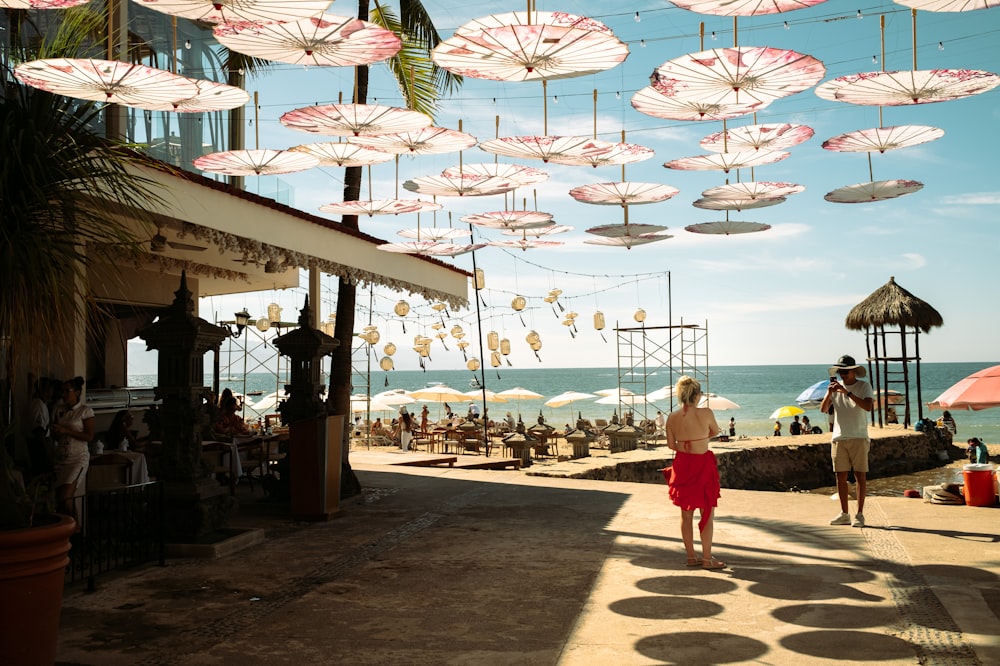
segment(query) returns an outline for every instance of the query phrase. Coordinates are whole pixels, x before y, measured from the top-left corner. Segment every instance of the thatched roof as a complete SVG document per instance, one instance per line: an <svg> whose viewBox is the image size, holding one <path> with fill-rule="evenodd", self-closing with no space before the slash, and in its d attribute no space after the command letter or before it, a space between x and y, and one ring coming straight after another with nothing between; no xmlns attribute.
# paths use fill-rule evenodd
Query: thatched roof
<svg viewBox="0 0 1000 666"><path fill-rule="evenodd" d="M941 326L943 322L941 315L931 305L915 296L897 284L892 276L889 281L852 309L845 320L845 325L848 329L859 330L888 325L906 326L921 329L925 334L933 327Z"/></svg>

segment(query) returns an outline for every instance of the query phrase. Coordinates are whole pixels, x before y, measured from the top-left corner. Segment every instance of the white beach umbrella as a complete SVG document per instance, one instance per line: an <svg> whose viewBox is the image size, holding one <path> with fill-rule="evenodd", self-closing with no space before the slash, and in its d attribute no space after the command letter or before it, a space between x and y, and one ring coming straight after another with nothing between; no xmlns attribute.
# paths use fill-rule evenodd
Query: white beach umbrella
<svg viewBox="0 0 1000 666"><path fill-rule="evenodd" d="M462 392L442 384L437 384L408 392L408 395L416 401L427 401L443 403L450 401L459 402L464 402L467 396Z"/></svg>
<svg viewBox="0 0 1000 666"><path fill-rule="evenodd" d="M485 390L486 402L505 403L509 401L505 397L491 390L487 389ZM473 398L478 401L482 401L484 392L482 389L475 389L465 392L465 395Z"/></svg>
<svg viewBox="0 0 1000 666"><path fill-rule="evenodd" d="M595 404L608 405L624 405L632 407L648 403L646 395L626 394L621 395L612 395L603 397L595 401Z"/></svg>
<svg viewBox="0 0 1000 666"><path fill-rule="evenodd" d="M624 388L613 388L609 389L605 389L594 391L595 394L601 396L635 395L630 389Z"/></svg>
<svg viewBox="0 0 1000 666"><path fill-rule="evenodd" d="M374 395L373 398L387 405L398 405L411 404L417 402L414 398L408 395L406 391L402 389L392 389L394 390L385 391Z"/></svg>
<svg viewBox="0 0 1000 666"><path fill-rule="evenodd" d="M740 406L734 402L722 396L710 393L703 395L698 405L700 407L706 407L716 411L722 411L727 410L740 409Z"/></svg>
<svg viewBox="0 0 1000 666"><path fill-rule="evenodd" d="M655 402L668 400L672 396L674 395L674 386L666 386L646 394L646 400L649 402Z"/></svg>
<svg viewBox="0 0 1000 666"><path fill-rule="evenodd" d="M520 403L522 399L531 400L541 399L545 396L521 387L516 387L514 388L499 392L498 394L506 399L513 398L516 400L518 413L520 419Z"/></svg>
<svg viewBox="0 0 1000 666"><path fill-rule="evenodd" d="M372 396L360 394L351 396L350 407L352 413L377 412L382 412L393 411L395 407L379 400Z"/></svg>
<svg viewBox="0 0 1000 666"><path fill-rule="evenodd" d="M572 391L566 391L564 393L554 396L545 402L544 405L554 408L558 408L572 403L576 401L595 397L595 394Z"/></svg>

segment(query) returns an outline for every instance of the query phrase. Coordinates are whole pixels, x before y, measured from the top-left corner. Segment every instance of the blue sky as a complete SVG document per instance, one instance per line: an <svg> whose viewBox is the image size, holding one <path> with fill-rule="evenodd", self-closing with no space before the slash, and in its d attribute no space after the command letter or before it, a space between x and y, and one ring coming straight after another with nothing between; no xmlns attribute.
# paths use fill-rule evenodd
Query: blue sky
<svg viewBox="0 0 1000 666"><path fill-rule="evenodd" d="M521 252L489 247L476 253L476 262L488 275L482 326L512 340L514 367L540 367L523 337L533 328L541 335L543 367L615 366L614 322L634 327L633 311L644 308L649 326L667 325L669 305L675 321L707 325L711 365L829 363L843 353L865 356L864 335L843 327L848 310L894 276L897 283L936 307L945 325L921 337L921 357L928 362L998 360L1000 264L997 260L1000 189L996 175L1000 90L953 102L884 109L883 125L917 124L937 126L946 132L941 140L872 157L874 180L911 179L924 183L923 190L902 198L870 204L831 204L822 195L836 188L870 180L866 153L833 153L820 148L825 138L879 125L878 109L823 101L810 90L776 101L757 115L757 123L804 123L816 131L783 162L755 169L754 179L800 183L807 189L780 205L729 216L773 225L767 232L728 237L694 235L683 227L725 217L690 205L703 190L725 183L722 171L689 172L664 169L664 161L706 153L697 141L722 129L722 122L683 123L648 117L632 109L628 101L662 62L699 50L698 23L705 22L705 48L733 46L733 19L690 13L666 3L539 2L538 10L571 12L602 20L631 48L624 64L599 74L549 82L548 134L592 135L594 123L593 89L598 89L597 126L599 138L639 143L657 152L651 160L626 167L626 180L665 183L681 190L674 200L630 208L630 221L666 225L675 238L630 250L583 245L585 228L623 221L619 208L576 203L567 192L577 185L621 180L621 167L573 167L503 159L548 170L549 181L517 192L517 205L554 213L556 222L574 227L559 248ZM852 5L833 0L808 10L738 20L739 45L790 48L822 59L830 77L882 69L878 15L886 16L885 70L910 69L914 55L910 10L894 3ZM543 101L540 83L500 83L469 79L456 95L442 101L435 125L463 129L483 141L494 139L498 114L501 135L543 134ZM919 13L916 26L917 69L972 68L1000 73L1000 9L954 14ZM328 139L287 129L277 119L289 109L350 97L352 70L304 68L278 64L268 75L250 81L247 89L260 91L260 148L279 148ZM420 297L376 291L374 320L385 341L397 343L397 368L416 368L416 355L409 350L414 333L434 334L429 325L440 319ZM392 161L372 168L370 194L365 180L361 198L413 197L402 188L403 181L459 164L458 154L402 158L397 181ZM294 189L294 206L314 214L321 204L342 199L342 169L315 169L280 178ZM285 320L300 306L304 290L203 299L201 316L227 318L244 305L257 316L273 301L285 306ZM524 9L519 3L428 0L424 3L445 37L464 21L492 13ZM461 215L504 208L503 196L438 200L446 209L420 218L421 226L461 225ZM413 215L362 219L362 230L394 242L398 230L417 226ZM399 106L401 100L383 66L375 65L369 101ZM543 299L551 289L561 289L560 304L580 315L575 339ZM465 365L451 340L448 353L435 341L432 367L451 370ZM475 332L475 310L456 313L446 324ZM402 296L412 305L405 334L391 307ZM494 161L492 155L473 147L461 155L465 163ZM508 305L516 293L529 298L523 321ZM590 322L598 308L609 323L603 339ZM351 2L331 5L331 14L354 11ZM471 271L472 259L466 255L448 261ZM752 116L729 121L730 128L753 123ZM275 188L273 177L261 179L260 189ZM503 238L497 232L483 231L488 239ZM366 323L367 313L358 313L358 327ZM323 316L333 307L325 297Z"/></svg>

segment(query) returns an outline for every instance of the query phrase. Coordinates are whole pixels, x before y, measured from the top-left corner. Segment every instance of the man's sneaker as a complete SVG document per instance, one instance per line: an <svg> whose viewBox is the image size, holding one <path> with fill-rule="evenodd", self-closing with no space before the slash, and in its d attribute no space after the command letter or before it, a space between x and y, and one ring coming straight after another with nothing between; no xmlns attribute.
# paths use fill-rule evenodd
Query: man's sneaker
<svg viewBox="0 0 1000 666"><path fill-rule="evenodd" d="M851 525L851 520L849 513L840 513L838 516L830 521L830 525Z"/></svg>
<svg viewBox="0 0 1000 666"><path fill-rule="evenodd" d="M863 514L859 513L856 514L852 525L855 527L860 528L865 526L865 520Z"/></svg>

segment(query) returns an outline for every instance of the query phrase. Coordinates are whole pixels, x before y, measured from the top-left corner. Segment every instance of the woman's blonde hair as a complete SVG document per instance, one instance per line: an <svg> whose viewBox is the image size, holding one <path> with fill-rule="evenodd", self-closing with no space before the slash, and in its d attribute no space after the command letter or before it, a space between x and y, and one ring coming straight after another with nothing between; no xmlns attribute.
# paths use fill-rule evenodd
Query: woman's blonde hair
<svg viewBox="0 0 1000 666"><path fill-rule="evenodd" d="M675 394L683 405L696 405L698 396L701 394L701 387L699 382L690 376L684 375L679 378L676 385Z"/></svg>

